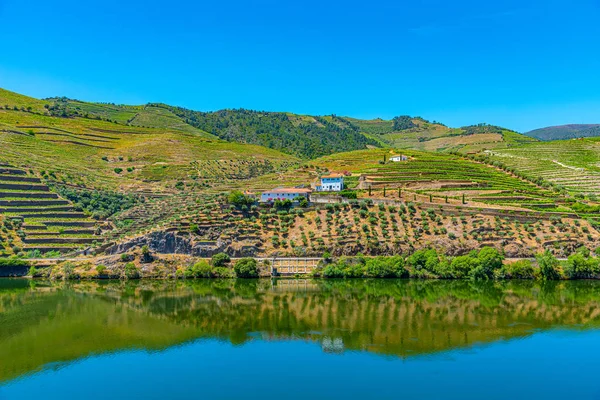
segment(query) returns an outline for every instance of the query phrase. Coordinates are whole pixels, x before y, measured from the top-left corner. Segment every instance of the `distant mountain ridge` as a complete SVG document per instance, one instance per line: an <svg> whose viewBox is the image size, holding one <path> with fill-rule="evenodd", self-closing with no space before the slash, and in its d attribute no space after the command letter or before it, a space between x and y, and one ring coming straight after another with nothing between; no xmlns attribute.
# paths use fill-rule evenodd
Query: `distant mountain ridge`
<svg viewBox="0 0 600 400"><path fill-rule="evenodd" d="M600 137L600 124L567 124L569 125L552 126L538 129L525 133L525 135L544 141L559 140L588 137Z"/></svg>
<svg viewBox="0 0 600 400"><path fill-rule="evenodd" d="M335 115L304 115L287 112L275 112L240 109L228 109L206 112L192 110L160 103L150 103L143 105L132 105L89 102L61 97L54 97L41 100L0 89L0 109L32 113L54 117L67 121L77 119L107 122L124 126L178 132L204 138L208 140L223 140L236 143L258 145L307 160L335 153L379 147L392 147L430 151L477 153L485 150L512 147L538 141L533 138L508 129L486 124L480 124L453 128L436 121L429 121L423 118L404 115L397 116L390 120L379 119L367 120Z"/></svg>

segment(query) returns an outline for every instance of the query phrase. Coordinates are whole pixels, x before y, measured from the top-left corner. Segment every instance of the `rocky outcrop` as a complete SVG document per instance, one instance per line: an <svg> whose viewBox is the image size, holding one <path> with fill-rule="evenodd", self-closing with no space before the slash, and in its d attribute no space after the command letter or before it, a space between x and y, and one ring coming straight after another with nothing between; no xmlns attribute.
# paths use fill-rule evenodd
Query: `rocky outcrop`
<svg viewBox="0 0 600 400"><path fill-rule="evenodd" d="M232 243L218 239L214 241L208 241L205 239L196 239L189 234L172 231L157 231L108 247L105 251L106 254L112 255L125 253L133 249L147 246L153 252L161 254L184 254L199 257L211 257L218 253L225 252L233 257L250 257L258 255L258 248L254 246L233 246Z"/></svg>

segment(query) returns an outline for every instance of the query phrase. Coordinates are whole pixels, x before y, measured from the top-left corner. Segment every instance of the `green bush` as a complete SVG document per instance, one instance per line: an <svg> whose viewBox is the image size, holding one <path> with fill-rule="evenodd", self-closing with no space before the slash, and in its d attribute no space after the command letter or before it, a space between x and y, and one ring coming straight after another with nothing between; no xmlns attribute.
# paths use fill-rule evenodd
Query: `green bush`
<svg viewBox="0 0 600 400"><path fill-rule="evenodd" d="M453 258L450 264L450 273L447 278L463 279L471 276L472 271L480 267L480 263L479 259L470 255L465 255Z"/></svg>
<svg viewBox="0 0 600 400"><path fill-rule="evenodd" d="M480 264L470 271L470 277L473 279L493 279L496 272L502 268L504 258L500 252L494 248L488 247L483 247L476 256Z"/></svg>
<svg viewBox="0 0 600 400"><path fill-rule="evenodd" d="M259 278L259 273L257 263L255 259L251 258L242 258L235 263L234 268L235 273L238 278Z"/></svg>
<svg viewBox="0 0 600 400"><path fill-rule="evenodd" d="M547 249L545 252L536 256L537 261L539 266L539 270L541 278L547 280L556 280L561 279L561 272L559 262Z"/></svg>
<svg viewBox="0 0 600 400"><path fill-rule="evenodd" d="M367 260L365 270L367 277L382 278L407 278L409 274L407 269L405 267L405 262L403 258L399 256L394 256L392 257L379 257Z"/></svg>
<svg viewBox="0 0 600 400"><path fill-rule="evenodd" d="M327 278L344 278L344 271L336 264L329 264L323 268L322 275Z"/></svg>
<svg viewBox="0 0 600 400"><path fill-rule="evenodd" d="M407 265L411 267L413 275L418 278L429 277L431 276L431 274L435 275L440 260L436 250L434 249L423 249L417 251L407 258ZM423 272L428 272L424 275Z"/></svg>
<svg viewBox="0 0 600 400"><path fill-rule="evenodd" d="M214 274L213 267L206 261L201 261L197 263L188 267L185 272L186 277L193 278L211 278L215 277L215 272Z"/></svg>
<svg viewBox="0 0 600 400"><path fill-rule="evenodd" d="M534 279L539 275L530 260L521 260L513 263L505 264L496 274L498 279Z"/></svg>
<svg viewBox="0 0 600 400"><path fill-rule="evenodd" d="M134 263L130 262L126 264L124 269L125 277L129 279L137 279L140 277L140 273L138 269L135 265Z"/></svg>
<svg viewBox="0 0 600 400"><path fill-rule="evenodd" d="M96 267L96 271L98 275L105 275L107 268L105 265L99 265L97 266Z"/></svg>
<svg viewBox="0 0 600 400"><path fill-rule="evenodd" d="M588 279L595 278L599 272L599 259L592 257L587 258L582 252L578 252L569 256L569 257L563 268L566 276L570 279Z"/></svg>
<svg viewBox="0 0 600 400"><path fill-rule="evenodd" d="M212 257L211 262L214 267L223 267L231 262L231 258L225 253L218 253Z"/></svg>
<svg viewBox="0 0 600 400"><path fill-rule="evenodd" d="M29 267L30 265L27 261L15 258L0 258L0 268L4 268L23 267Z"/></svg>

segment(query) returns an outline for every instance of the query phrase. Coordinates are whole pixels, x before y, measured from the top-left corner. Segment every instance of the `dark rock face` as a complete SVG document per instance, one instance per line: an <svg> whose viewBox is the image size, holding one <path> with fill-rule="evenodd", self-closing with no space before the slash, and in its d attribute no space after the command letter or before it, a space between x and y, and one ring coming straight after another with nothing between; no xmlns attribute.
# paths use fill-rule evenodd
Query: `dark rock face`
<svg viewBox="0 0 600 400"><path fill-rule="evenodd" d="M135 238L129 241L113 245L105 250L105 253L111 255L125 253L135 248L140 248L146 245L153 252L161 254L184 254L199 257L211 257L217 253L224 252L228 254L232 257L250 257L254 256L258 253L258 249L254 246L243 246L240 248L232 248L231 243L220 240L212 241L196 241L188 234L181 234L177 232L159 231Z"/></svg>
<svg viewBox="0 0 600 400"><path fill-rule="evenodd" d="M6 267L0 268L0 277L22 277L28 275L29 270L29 266L17 266L13 267Z"/></svg>
<svg viewBox="0 0 600 400"><path fill-rule="evenodd" d="M135 238L127 242L120 243L106 249L106 254L117 254L124 253L134 248L140 247L147 245L151 251L163 254L190 254L192 250L192 244L188 237L180 236L175 232L153 232L149 234Z"/></svg>

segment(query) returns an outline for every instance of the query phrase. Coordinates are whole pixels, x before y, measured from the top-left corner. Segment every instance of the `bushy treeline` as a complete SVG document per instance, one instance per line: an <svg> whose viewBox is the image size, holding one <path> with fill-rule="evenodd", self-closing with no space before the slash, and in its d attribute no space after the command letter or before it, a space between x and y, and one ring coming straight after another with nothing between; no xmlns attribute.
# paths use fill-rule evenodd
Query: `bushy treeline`
<svg viewBox="0 0 600 400"><path fill-rule="evenodd" d="M405 116L398 116L393 118L393 130L396 131L405 130L417 127L417 126L413 121L412 117L404 115Z"/></svg>
<svg viewBox="0 0 600 400"><path fill-rule="evenodd" d="M500 127L483 123L480 124L461 127L465 134L469 135L474 134L494 133L498 134L502 134L504 129Z"/></svg>
<svg viewBox="0 0 600 400"><path fill-rule="evenodd" d="M210 262L204 260L189 266L184 271L184 277L189 278L259 278L259 270L257 261L252 258L243 258L236 261L232 267L230 257L224 253L219 253L212 257Z"/></svg>
<svg viewBox="0 0 600 400"><path fill-rule="evenodd" d="M324 265L315 270L315 275L327 278L404 278L427 279L468 279L481 280L504 279L541 279L548 280L571 279L594 279L600 277L600 259L591 255L589 250L582 249L573 254L566 260L560 261L547 251L537 256L536 261L537 267L529 258L510 263L505 263L504 256L496 249L489 247L485 247L480 250L461 256L449 257L439 253L434 249L427 249L419 250L407 257L399 256L369 258L365 257L341 257L335 262L326 258Z"/></svg>
<svg viewBox="0 0 600 400"><path fill-rule="evenodd" d="M53 188L58 194L74 203L76 207L81 209L88 213L93 219L105 219L114 214L128 209L143 201L143 198L132 194L128 194L113 192L82 189L59 185L53 185Z"/></svg>
<svg viewBox="0 0 600 400"><path fill-rule="evenodd" d="M0 258L0 268L6 268L25 267L29 267L29 263L27 261L17 258Z"/></svg>
<svg viewBox="0 0 600 400"><path fill-rule="evenodd" d="M214 112L201 112L180 108L161 105L185 120L189 124L225 140L260 145L308 159L339 152L363 149L369 145L378 146L377 142L362 135L357 127L351 124L335 123L321 117L314 117L315 121L292 120L286 113L270 112L263 112L241 109L231 109Z"/></svg>

